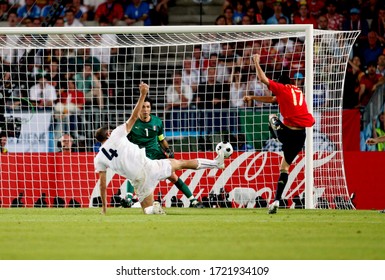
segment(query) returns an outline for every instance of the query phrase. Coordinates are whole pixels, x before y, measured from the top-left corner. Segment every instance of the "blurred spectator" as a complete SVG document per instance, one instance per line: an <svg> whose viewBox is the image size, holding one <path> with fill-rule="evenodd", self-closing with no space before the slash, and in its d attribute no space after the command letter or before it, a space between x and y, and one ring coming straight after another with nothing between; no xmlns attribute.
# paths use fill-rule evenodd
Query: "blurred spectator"
<svg viewBox="0 0 385 280"><path fill-rule="evenodd" d="M292 23L292 22L294 15L298 13L299 5L302 4L306 4L304 0L296 1L298 0L281 0L282 9L282 13L288 18L289 18L290 22Z"/></svg>
<svg viewBox="0 0 385 280"><path fill-rule="evenodd" d="M196 102L196 108L201 109L208 109L219 108L217 109L225 108L229 108L229 90L226 84L218 83L216 80L216 69L211 67L207 69L208 74L207 75L207 82L199 84L197 92L194 96L193 101Z"/></svg>
<svg viewBox="0 0 385 280"><path fill-rule="evenodd" d="M27 27L31 27L33 26L32 23L32 18L28 17L24 19L19 23L19 25Z"/></svg>
<svg viewBox="0 0 385 280"><path fill-rule="evenodd" d="M167 111L173 109L186 109L189 107L191 100L192 102L193 93L191 87L187 85L182 84L182 75L181 71L175 71L173 77L173 83L167 87L166 94L166 99L167 105L166 103L165 110Z"/></svg>
<svg viewBox="0 0 385 280"><path fill-rule="evenodd" d="M246 90L246 95L255 96L260 96L269 95L269 91L265 85L258 80L255 72L250 72L248 78ZM254 107L254 106L258 107L262 107L264 103L260 102L251 100L249 101L251 102L245 103L245 106L250 107Z"/></svg>
<svg viewBox="0 0 385 280"><path fill-rule="evenodd" d="M88 20L87 15L88 17L88 11L87 7L82 4L82 0L72 0L72 4L70 8L71 9L74 11L75 18L80 20L80 22L83 22Z"/></svg>
<svg viewBox="0 0 385 280"><path fill-rule="evenodd" d="M7 27L16 27L18 24L17 12L14 10L9 10L7 14L7 23L8 23Z"/></svg>
<svg viewBox="0 0 385 280"><path fill-rule="evenodd" d="M214 131L222 131L223 129L227 129L228 114L229 104L230 93L229 95L229 86L227 83L223 84L216 81L216 68L208 68L208 77L206 82L199 84L197 92L194 96L193 99L194 104L197 109L208 109L210 110L205 111L201 111L201 115L198 116L198 122L199 130L210 134L213 132L212 129L214 126ZM213 112L211 109L222 109Z"/></svg>
<svg viewBox="0 0 385 280"><path fill-rule="evenodd" d="M233 13L234 15L233 8L231 7L226 7L224 10L223 14L224 14L226 21L226 25L232 25L234 24L233 19Z"/></svg>
<svg viewBox="0 0 385 280"><path fill-rule="evenodd" d="M287 37L283 37L285 38L280 38L274 45L274 47L277 51L279 53L283 55L283 54L287 53L291 53L295 50L294 49L295 42L291 39Z"/></svg>
<svg viewBox="0 0 385 280"><path fill-rule="evenodd" d="M42 19L46 18L49 14L50 11L52 7L55 2L55 0L48 0L48 1L47 5L44 5L41 10L41 17ZM64 17L65 15L65 9L62 9L62 12L60 13L60 17Z"/></svg>
<svg viewBox="0 0 385 280"><path fill-rule="evenodd" d="M271 17L267 19L266 24L279 24L279 20L283 17L284 19L285 17L286 23L290 23L289 18L282 13L282 5L281 1L277 0L274 3L274 13Z"/></svg>
<svg viewBox="0 0 385 280"><path fill-rule="evenodd" d="M369 62L373 61L377 61L378 56L383 53L383 48L377 38L378 37L375 31L369 31L368 35L366 40L362 42L360 50L361 50L362 63L365 65Z"/></svg>
<svg viewBox="0 0 385 280"><path fill-rule="evenodd" d="M369 62L367 65L367 73L362 77L360 82L359 101L359 105L361 106L365 106L367 105L378 86L384 84L385 80L385 78L380 74L376 74L376 68L377 66L375 62Z"/></svg>
<svg viewBox="0 0 385 280"><path fill-rule="evenodd" d="M230 69L234 66L232 65L238 64L239 66L239 61L240 57L236 52L236 43L230 42L226 43L221 43L221 49L219 55L219 60L225 64L225 66L230 68Z"/></svg>
<svg viewBox="0 0 385 280"><path fill-rule="evenodd" d="M343 23L342 29L346 31L353 31L357 30L361 31L359 36L358 38L358 42L359 44L363 41L367 39L367 37L369 30L369 25L366 19L362 18L361 19L360 10L357 8L351 8L349 14L349 18L346 19Z"/></svg>
<svg viewBox="0 0 385 280"><path fill-rule="evenodd" d="M235 108L244 107L245 105L243 98L246 94L247 82L247 75L241 73L241 68L237 66L233 66L230 81L230 106Z"/></svg>
<svg viewBox="0 0 385 280"><path fill-rule="evenodd" d="M137 25L142 26L150 26L151 24L151 20L149 16L150 9L149 8L149 4L146 2L142 0L132 0L132 1L127 7L125 11L125 21L128 26L133 26Z"/></svg>
<svg viewBox="0 0 385 280"><path fill-rule="evenodd" d="M376 15L373 19L371 23L370 29L378 34L378 39L381 43L385 43L385 6L380 6Z"/></svg>
<svg viewBox="0 0 385 280"><path fill-rule="evenodd" d="M65 78L61 76L60 71L59 65L59 61L55 58L52 58L52 59L49 64L45 66L45 76L47 80L51 85L55 87L56 90L60 90L61 86L61 82L65 80Z"/></svg>
<svg viewBox="0 0 385 280"><path fill-rule="evenodd" d="M256 18L255 8L253 6L249 6L251 7L248 7L245 13L245 15L247 15L250 19L250 24L263 24L261 23L262 21L262 17L260 17L260 22L258 22L256 21L257 17Z"/></svg>
<svg viewBox="0 0 385 280"><path fill-rule="evenodd" d="M65 16L64 18L65 22L65 26L68 27L79 27L84 26L82 22L78 19L75 16L75 11L72 9L67 9L65 12Z"/></svg>
<svg viewBox="0 0 385 280"><path fill-rule="evenodd" d="M85 94L86 104L93 106L97 105L100 110L104 109L104 98L102 90L101 83L98 77L94 73L92 69L92 64L85 64L83 71L75 75L75 80L76 88L81 91Z"/></svg>
<svg viewBox="0 0 385 280"><path fill-rule="evenodd" d="M215 23L213 24L218 25L226 25L226 17L224 15L220 15L215 19Z"/></svg>
<svg viewBox="0 0 385 280"><path fill-rule="evenodd" d="M241 133L237 133L239 134L231 134L230 137L230 143L235 143L237 144L233 146L235 151L255 151L255 148L250 144L247 141L245 134Z"/></svg>
<svg viewBox="0 0 385 280"><path fill-rule="evenodd" d="M73 147L74 141L74 140L71 135L67 134L63 134L61 138L60 139L60 151L64 153L69 153L74 151Z"/></svg>
<svg viewBox="0 0 385 280"><path fill-rule="evenodd" d="M76 89L75 81L70 79L67 83L66 89L61 90L59 96L59 100L56 104L54 109L56 120L60 122L64 127L63 131L69 132L76 138L78 138L78 133L80 129L79 124L82 120L79 113L83 110L85 104L85 100L84 93Z"/></svg>
<svg viewBox="0 0 385 280"><path fill-rule="evenodd" d="M252 23L251 19L249 15L245 14L246 15L243 15L241 22L238 24L243 25L251 25Z"/></svg>
<svg viewBox="0 0 385 280"><path fill-rule="evenodd" d="M203 55L202 50L202 46L199 44L193 46L192 58L191 59L191 65L193 72L194 70L197 71L199 73L199 77L201 77L201 73L207 69L208 65L208 59L206 59Z"/></svg>
<svg viewBox="0 0 385 280"><path fill-rule="evenodd" d="M381 74L384 78L385 74L385 55L383 54L382 54L378 56L377 61L377 67L376 72L377 74Z"/></svg>
<svg viewBox="0 0 385 280"><path fill-rule="evenodd" d="M272 52L273 49L275 55L276 51L273 47L273 43L272 39L265 39L261 41L260 56L261 54L260 60L261 64L266 64L268 58Z"/></svg>
<svg viewBox="0 0 385 280"><path fill-rule="evenodd" d="M76 49L76 53L71 57L69 59L69 64L76 67L75 72L79 72L83 71L83 68L85 64L91 65L93 73L99 78L100 78L101 70L101 63L99 59L97 57L93 56L91 52L92 52L91 48L79 48L81 49Z"/></svg>
<svg viewBox="0 0 385 280"><path fill-rule="evenodd" d="M235 5L237 0L225 0L223 1L222 10L223 10L227 8L228 7L233 8Z"/></svg>
<svg viewBox="0 0 385 280"><path fill-rule="evenodd" d="M21 108L21 98L27 96L22 96L22 90L20 89L25 89L26 85L14 78L12 76L10 69L3 69L6 67L3 67L2 79L0 82L0 97L1 95L6 99L1 99L1 101L5 100L6 101L5 105L8 109L15 110L20 110ZM2 103L0 106L4 106Z"/></svg>
<svg viewBox="0 0 385 280"><path fill-rule="evenodd" d="M378 117L373 119L372 128L372 137L370 138L375 138L385 136L385 110L383 110L379 115ZM379 151L385 151L385 142L381 142L376 144L376 150Z"/></svg>
<svg viewBox="0 0 385 280"><path fill-rule="evenodd" d="M47 4L48 0L35 0L36 5L37 5L41 8L45 6ZM20 4L24 2L25 1L21 0L19 2Z"/></svg>
<svg viewBox="0 0 385 280"><path fill-rule="evenodd" d="M362 67L360 58L359 56L355 56L349 61L347 69L344 87L343 102L343 109L350 109L354 108L358 106L358 99L360 88L360 83L361 79L365 74Z"/></svg>
<svg viewBox="0 0 385 280"><path fill-rule="evenodd" d="M294 16L293 21L294 24L312 24L314 28L317 28L317 24L318 26L316 19L314 18L310 15L306 4L300 4L298 12L298 14Z"/></svg>
<svg viewBox="0 0 385 280"><path fill-rule="evenodd" d="M382 5L384 4L384 1L382 0L368 0L366 1L362 1L361 6L362 13L362 17L368 20L372 20L377 17L377 13Z"/></svg>
<svg viewBox="0 0 385 280"><path fill-rule="evenodd" d="M48 83L46 77L40 74L35 77L39 81L29 89L29 100L34 103L35 103L36 108L40 110L52 110L54 105L54 103L57 99L57 94L56 89L52 85Z"/></svg>
<svg viewBox="0 0 385 280"><path fill-rule="evenodd" d="M298 73L295 73L293 77L294 81L294 85L298 87L302 91L304 91L304 77L302 73L300 72L296 72Z"/></svg>
<svg viewBox="0 0 385 280"><path fill-rule="evenodd" d="M314 18L318 18L322 11L325 5L325 1L323 0L306 0L309 11L311 17L312 16Z"/></svg>
<svg viewBox="0 0 385 280"><path fill-rule="evenodd" d="M237 64L241 69L241 73L243 74L247 74L255 71L255 67L253 62L252 60L253 50L254 44L252 43L248 44L244 47L242 54L239 59Z"/></svg>
<svg viewBox="0 0 385 280"><path fill-rule="evenodd" d="M100 23L100 20L104 21L107 20L107 22L111 25L116 25L123 19L124 15L124 10L122 6L119 2L117 2L114 0L107 0L99 5L96 10L95 13L94 19L95 21Z"/></svg>
<svg viewBox="0 0 385 280"><path fill-rule="evenodd" d="M106 1L104 0L83 0L83 4L86 6L87 10L87 19L90 20L94 20L94 18L95 12L98 6L104 2Z"/></svg>
<svg viewBox="0 0 385 280"><path fill-rule="evenodd" d="M90 58L96 58L102 68L98 69L101 70L101 80L108 80L109 75L109 71L111 70L115 71L115 61L117 60L112 59L117 56L118 49L110 46L116 46L118 40L116 34L94 34L93 37L95 47L90 49ZM99 26L110 26L109 22L104 18L99 19Z"/></svg>
<svg viewBox="0 0 385 280"><path fill-rule="evenodd" d="M317 19L318 29L323 30L330 30L328 26L328 20L326 16L324 15L322 15Z"/></svg>
<svg viewBox="0 0 385 280"><path fill-rule="evenodd" d="M168 18L168 4L170 0L149 0L149 7L150 9L149 14L151 22L151 25L155 26L168 25L169 21Z"/></svg>
<svg viewBox="0 0 385 280"><path fill-rule="evenodd" d="M208 77L208 73L207 69L210 68L215 68L216 70L216 81L222 83L227 82L229 79L229 75L227 72L227 68L223 63L219 61L218 54L216 53L211 53L209 58L208 61L208 68L204 69L201 73L201 82L206 82Z"/></svg>
<svg viewBox="0 0 385 280"><path fill-rule="evenodd" d="M265 1L261 0L257 0L256 3L255 10L256 18L256 22L259 24L265 24L268 18L270 18L274 13L273 9L265 5Z"/></svg>
<svg viewBox="0 0 385 280"><path fill-rule="evenodd" d="M279 24L288 24L290 23L286 20L289 18L282 16L284 17L279 18L278 23Z"/></svg>
<svg viewBox="0 0 385 280"><path fill-rule="evenodd" d="M200 81L200 73L199 71L192 68L192 62L191 58L188 58L183 61L182 78L182 83L191 87L193 92L196 92L197 90L198 85Z"/></svg>
<svg viewBox="0 0 385 280"><path fill-rule="evenodd" d="M0 50L0 61L2 65L9 65L12 63L16 63L16 61L17 51L13 48L12 47L12 40L9 39L9 35L6 35L0 34L0 38L2 42L6 42Z"/></svg>
<svg viewBox="0 0 385 280"><path fill-rule="evenodd" d="M327 18L328 24L328 29L331 30L342 30L342 26L344 21L344 17L342 14L338 13L337 12L337 4L336 0L328 0L326 3L326 8L327 12L323 15Z"/></svg>
<svg viewBox="0 0 385 280"><path fill-rule="evenodd" d="M23 22L24 19L29 18L40 18L41 12L41 10L39 6L37 5L36 4L34 0L25 0L25 5L21 6L17 9L18 20L19 22Z"/></svg>
<svg viewBox="0 0 385 280"><path fill-rule="evenodd" d="M221 47L220 43L218 42L211 42L213 43L202 44L201 46L202 54L205 59L208 59L210 55L210 54L214 53L218 55L220 51ZM213 34L212 36L214 36Z"/></svg>
<svg viewBox="0 0 385 280"><path fill-rule="evenodd" d="M32 45L36 43L37 38L31 35L26 35L19 37L19 41L15 44L17 44L24 47L17 49L17 57L16 64L19 68L19 79L21 80L28 81L28 88L35 84L36 80L36 75L43 72L42 65L43 67L43 63L44 53L48 50L41 49L29 48L28 45Z"/></svg>
<svg viewBox="0 0 385 280"><path fill-rule="evenodd" d="M326 97L327 92L326 88L327 86L323 83L319 84L314 84L313 87L313 107L315 108L319 108L324 106L327 104L325 104L327 99Z"/></svg>
<svg viewBox="0 0 385 280"><path fill-rule="evenodd" d="M7 136L5 132L3 131L1 132L0 133L0 154L7 154L8 152L7 147L6 149L7 141Z"/></svg>
<svg viewBox="0 0 385 280"><path fill-rule="evenodd" d="M32 23L31 27L41 27L42 20L39 16L39 18L34 18L32 19Z"/></svg>
<svg viewBox="0 0 385 280"><path fill-rule="evenodd" d="M76 37L72 34L49 34L46 42L46 46L49 48L54 47L63 47L73 45ZM64 18L60 17L56 19L54 26L55 27L64 27L65 23ZM53 49L53 53L54 52L58 49Z"/></svg>
<svg viewBox="0 0 385 280"><path fill-rule="evenodd" d="M0 21L7 21L8 16L9 6L8 1L4 0L0 0Z"/></svg>
<svg viewBox="0 0 385 280"><path fill-rule="evenodd" d="M234 6L233 7L233 23L236 24L240 24L242 21L243 16L245 15L244 10L244 6L243 1L239 0L237 0Z"/></svg>

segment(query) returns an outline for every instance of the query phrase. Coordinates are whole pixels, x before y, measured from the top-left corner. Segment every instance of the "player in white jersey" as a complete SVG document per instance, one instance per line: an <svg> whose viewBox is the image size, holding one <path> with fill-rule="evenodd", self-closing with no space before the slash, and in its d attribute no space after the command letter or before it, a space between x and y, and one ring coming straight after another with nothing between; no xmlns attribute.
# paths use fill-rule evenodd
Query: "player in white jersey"
<svg viewBox="0 0 385 280"><path fill-rule="evenodd" d="M107 204L106 191L107 183L106 177L106 172L108 168L120 175L131 180L134 187L140 203L145 214L165 214L159 202L154 202L153 196L153 192L159 181L170 177L173 172L182 169L189 169L224 168L224 158L223 153L219 153L217 157L213 160L205 159L181 160L172 159L152 160L146 157L145 150L130 142L126 136L131 130L134 124L138 118L146 96L149 90L148 85L142 82L139 87L140 91L140 97L129 119L124 123L112 131L107 127L100 128L96 131L95 138L102 144L99 151L94 160L95 170L99 174L100 186L100 190L102 201L102 214L106 213Z"/></svg>

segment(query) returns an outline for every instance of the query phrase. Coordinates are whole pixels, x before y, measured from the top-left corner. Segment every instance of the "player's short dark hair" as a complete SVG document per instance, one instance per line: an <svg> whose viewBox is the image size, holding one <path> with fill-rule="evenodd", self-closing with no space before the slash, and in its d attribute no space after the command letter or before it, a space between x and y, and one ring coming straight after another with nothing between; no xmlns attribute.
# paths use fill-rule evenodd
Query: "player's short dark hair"
<svg viewBox="0 0 385 280"><path fill-rule="evenodd" d="M96 140L101 143L108 139L107 135L108 136L109 127L105 126L102 127L96 130L95 137Z"/></svg>
<svg viewBox="0 0 385 280"><path fill-rule="evenodd" d="M144 102L149 102L150 104L150 106L152 109L153 101L148 97L147 96L144 100Z"/></svg>
<svg viewBox="0 0 385 280"><path fill-rule="evenodd" d="M290 77L288 75L284 74L283 74L278 78L278 82L287 85L285 84L290 84L291 82Z"/></svg>

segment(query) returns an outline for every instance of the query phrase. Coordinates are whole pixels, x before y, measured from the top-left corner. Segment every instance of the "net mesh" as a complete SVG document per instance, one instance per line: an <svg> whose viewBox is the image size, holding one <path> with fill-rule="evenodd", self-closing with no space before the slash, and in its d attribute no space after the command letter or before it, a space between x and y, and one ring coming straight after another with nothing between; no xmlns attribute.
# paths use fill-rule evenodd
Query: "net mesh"
<svg viewBox="0 0 385 280"><path fill-rule="evenodd" d="M212 207L263 207L272 199L279 174L279 165L282 155L280 144L272 139L267 124L269 114L280 112L277 106L255 103L245 104L242 100L243 95L271 95L270 91L256 79L252 56L256 53L261 53L261 65L269 78L276 79L283 74L290 75L307 94L305 82L307 75L313 75L313 99L311 103L316 121L313 134L314 204L320 208L351 207L343 166L341 126L342 120L342 92L347 61L358 32L313 31L313 74L305 68L306 31L269 31L264 27L227 32L226 30L204 32L180 27L174 32L169 27L161 29L85 28L76 30L49 28L20 32L4 28L0 38L3 78L0 84L6 107L3 129L7 134L8 154L1 157L1 199L4 206L17 205L19 195L23 205L31 206L44 197L48 206L99 206L97 183L93 168L93 158L98 146L93 139L94 131L102 125L116 126L127 120L139 95L138 88L140 80L150 84L150 98L154 101L152 112L163 120L165 136L178 158L215 157L215 145L222 141L229 141L235 150L224 171L184 171L178 173L196 197ZM304 207L305 151L296 158L290 173L289 180L283 195L286 207ZM155 192L166 206L175 206L178 200L185 206L189 205L189 199L170 182L162 181ZM110 173L109 197L113 206L125 192L125 180ZM64 134L72 135L74 152L69 155L63 152L61 140Z"/></svg>

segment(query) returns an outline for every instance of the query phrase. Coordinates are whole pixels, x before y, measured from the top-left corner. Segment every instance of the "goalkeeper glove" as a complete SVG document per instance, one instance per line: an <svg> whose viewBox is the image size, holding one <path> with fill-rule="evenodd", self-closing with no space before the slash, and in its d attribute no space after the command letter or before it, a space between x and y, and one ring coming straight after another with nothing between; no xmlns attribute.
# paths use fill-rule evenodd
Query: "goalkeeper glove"
<svg viewBox="0 0 385 280"><path fill-rule="evenodd" d="M169 158L174 158L174 152L169 148L168 147L165 151L165 155Z"/></svg>

